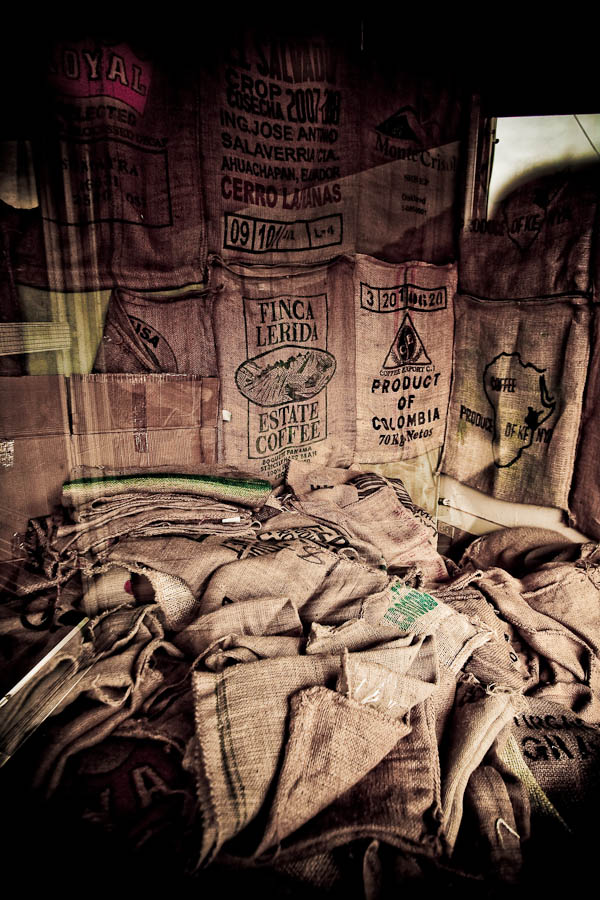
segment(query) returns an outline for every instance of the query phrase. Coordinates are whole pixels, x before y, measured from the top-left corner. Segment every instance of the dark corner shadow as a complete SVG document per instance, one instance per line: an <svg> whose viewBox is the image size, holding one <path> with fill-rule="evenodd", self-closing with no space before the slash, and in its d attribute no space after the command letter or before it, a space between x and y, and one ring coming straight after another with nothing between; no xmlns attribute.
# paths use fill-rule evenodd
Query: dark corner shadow
<svg viewBox="0 0 600 900"><path fill-rule="evenodd" d="M593 184L595 179L598 186L600 183L600 158L593 162L564 158L554 162L534 166L517 176L505 186L503 191L496 200L497 214L517 193L521 193L529 186L540 187L540 201L537 205L545 209L554 198L562 186L575 179L583 183Z"/></svg>

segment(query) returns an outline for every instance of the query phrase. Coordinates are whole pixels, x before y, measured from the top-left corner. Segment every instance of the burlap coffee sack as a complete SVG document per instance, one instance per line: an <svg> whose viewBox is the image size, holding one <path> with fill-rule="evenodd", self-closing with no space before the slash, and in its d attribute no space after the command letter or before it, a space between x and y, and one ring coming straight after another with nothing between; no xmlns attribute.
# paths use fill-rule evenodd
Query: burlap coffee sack
<svg viewBox="0 0 600 900"><path fill-rule="evenodd" d="M511 644L524 667L527 677L526 692L529 697L542 697L569 707L589 721L595 721L600 714L599 679L598 659L588 641L585 627L590 621L589 614L581 612L582 635L568 626L573 620L562 602L561 582L554 583L552 573L549 590L540 590L537 603L535 591L525 591L523 583L501 569L489 568L477 582L479 589L496 609L502 621L512 627ZM595 601L596 589L581 570L575 569L565 580L565 592L571 583L573 591L569 596L577 601L578 592L588 583ZM592 611L591 616L594 621L597 614ZM536 572L529 577L535 580Z"/></svg>
<svg viewBox="0 0 600 900"><path fill-rule="evenodd" d="M444 833L450 849L455 844L463 814L464 796L468 781L515 712L515 703L520 702L520 696L505 688L484 690L478 683L467 679L458 685L453 713L447 724L440 753L442 780L442 800Z"/></svg>
<svg viewBox="0 0 600 900"><path fill-rule="evenodd" d="M251 522L252 518L251 514L247 509L205 498L192 496L175 492L155 495L149 491L145 496L141 493L137 494L123 494L113 498L99 499L79 508L74 517L76 524L62 525L60 531L60 537L81 534L105 524L125 517L135 523L137 516L141 516L155 508L158 512L156 518L163 516L167 519L172 512L182 518L187 514L192 521L191 511L197 511L198 525L205 521L211 521L216 525L231 525L236 524L232 519L236 518L245 524Z"/></svg>
<svg viewBox="0 0 600 900"><path fill-rule="evenodd" d="M158 500L150 496L145 502L137 497L120 497L118 502L111 504L112 510L106 507L95 516L88 516L87 522L59 525L52 539L52 546L60 554L75 551L79 554L94 554L100 557L111 544L123 537L135 538L153 535L174 534L195 537L206 534L254 535L250 511L225 504L219 504L205 498L185 499L181 501L176 495Z"/></svg>
<svg viewBox="0 0 600 900"><path fill-rule="evenodd" d="M588 292L590 285L591 243L597 204L596 177L593 170L584 170L555 173L522 183L501 202L492 220L470 219L461 233L460 248L460 286L462 291L489 299L514 299L558 296L575 292Z"/></svg>
<svg viewBox="0 0 600 900"><path fill-rule="evenodd" d="M513 883L517 881L522 868L522 841L509 794L501 774L492 765L481 765L471 774L464 794L465 810L470 812L473 820L471 824L476 840L478 862L480 867L496 880Z"/></svg>
<svg viewBox="0 0 600 900"><path fill-rule="evenodd" d="M162 55L138 42L135 47L123 41L109 42L86 39L73 42L57 41L52 44L45 87L48 93L44 126L35 145L36 176L41 186L40 201L44 240L27 255L21 254L18 277L25 283L62 290L108 287L118 284L136 289L156 289L201 282L206 250L198 133L198 101L190 64L185 55Z"/></svg>
<svg viewBox="0 0 600 900"><path fill-rule="evenodd" d="M515 650L515 645L519 650L521 646L519 638L512 626L500 617L497 610L477 587L478 579L482 575L481 571L475 571L472 578L462 576L436 592L436 598L442 601L455 611L467 617L470 622L491 632L490 638L485 644L475 649L464 667L464 671L473 675L484 685L500 685L518 691L524 691L531 683L531 676L526 666Z"/></svg>
<svg viewBox="0 0 600 900"><path fill-rule="evenodd" d="M339 693L320 687L299 692L291 698L289 734L285 756L265 834L257 850L257 855L283 840L331 804L365 776L409 732L410 726L406 720L393 718Z"/></svg>
<svg viewBox="0 0 600 900"><path fill-rule="evenodd" d="M576 559L580 552L578 545L560 533L550 529L527 526L520 526L513 528L500 528L474 540L464 551L459 563L461 570L484 570L493 566L501 568L518 577L546 562Z"/></svg>
<svg viewBox="0 0 600 900"><path fill-rule="evenodd" d="M369 474L377 474L389 480L397 488L397 482L401 481L410 498L410 505L404 499L405 505L436 535L437 529L435 524L438 512L438 480L435 476L438 466L441 453L439 448L412 459L380 464L365 464L360 467ZM404 494L400 487L399 494Z"/></svg>
<svg viewBox="0 0 600 900"><path fill-rule="evenodd" d="M418 568L426 584L447 581L448 573L443 558L432 545L430 532L399 500L392 486L385 484L377 492L368 494L356 502L342 508L324 500L312 500L308 498L291 505L303 512L319 518L324 518L341 526L357 538L375 544L381 552L388 568Z"/></svg>
<svg viewBox="0 0 600 900"><path fill-rule="evenodd" d="M600 725L588 723L567 707L552 702L544 698L529 698L527 708L522 712L515 714L512 724L512 736L527 766L541 789L571 831L584 831L595 818L600 788L598 766L600 751Z"/></svg>
<svg viewBox="0 0 600 900"><path fill-rule="evenodd" d="M217 642L230 636L264 636L275 635L300 639L303 634L302 625L295 605L287 598L279 599L260 599L228 604L210 613L198 616L186 627L173 636L173 643L184 652L188 658L195 658L205 652Z"/></svg>
<svg viewBox="0 0 600 900"><path fill-rule="evenodd" d="M398 500L432 532L430 539L432 546L436 545L435 536L436 532L432 517L423 509L414 503L406 487L400 478L386 476L368 471L363 471L353 466L346 469L326 466L316 467L292 459L286 474L286 483L292 490L298 499L324 499L342 507L366 498L386 485L392 487Z"/></svg>
<svg viewBox="0 0 600 900"><path fill-rule="evenodd" d="M263 544L257 542L261 555L238 559L226 566L222 566L210 578L199 601L203 613L219 608L225 598L233 602L240 602L257 597L264 597L268 591L272 597L289 597L297 607L303 622L319 621L330 624L339 623L358 615L364 598L381 589L387 581L385 571L373 569L334 553L318 545L287 541L282 548L270 548L266 555ZM244 539L232 539L228 543L244 544ZM243 546L239 552L247 552Z"/></svg>
<svg viewBox="0 0 600 900"><path fill-rule="evenodd" d="M215 348L211 322L212 297L205 291L197 291L179 296L150 294L146 295L114 288L106 315L104 333L94 363L94 372L177 373L211 376L216 372Z"/></svg>
<svg viewBox="0 0 600 900"><path fill-rule="evenodd" d="M303 561L286 544L276 548L275 554L267 550L254 551L255 542L247 539L209 536L200 542L178 537L163 538L159 537L124 541L111 550L106 565L123 566L148 578L170 628L179 631L191 626L190 639L193 647L195 641L193 630L198 617L220 612L230 604L264 600L287 601L290 591L290 573L297 567L294 577L294 603L299 599L306 600L322 583L327 571L326 567ZM370 574L360 566L355 574L366 575L364 585L357 585L358 594L368 593L371 587L385 582L385 574L381 572ZM339 583L335 578L331 593ZM275 564L271 557L280 553ZM295 582L297 575L302 575L300 583ZM205 594L210 582L211 594ZM214 573L217 581L210 581Z"/></svg>
<svg viewBox="0 0 600 900"><path fill-rule="evenodd" d="M600 316L597 305L592 313L591 344L591 355L580 428L580 436L574 473L571 496L571 524L583 533L600 540L600 520L598 509L600 499L598 481L596 473L596 446L598 430L599 412L598 406L600 395L600 368L598 364L600 349ZM597 277L594 299L598 299L598 285L600 281Z"/></svg>
<svg viewBox="0 0 600 900"><path fill-rule="evenodd" d="M532 609L558 622L590 647L596 657L600 657L600 549L597 544L576 544L577 556L571 561L553 561L542 564L534 570L523 575L520 580L522 596Z"/></svg>
<svg viewBox="0 0 600 900"><path fill-rule="evenodd" d="M322 499L327 491L327 499L342 507L359 499L356 488L352 483L354 478L360 476L361 472L357 467L351 466L347 468L325 465L315 465L297 460L290 460L285 477L285 486L290 489L297 499L304 499L310 496L314 499Z"/></svg>
<svg viewBox="0 0 600 900"><path fill-rule="evenodd" d="M409 713L410 732L395 744L392 750L358 783L282 843L278 858L281 862L318 848L320 852L344 845L356 839L376 839L426 857L439 857L444 851L444 839L441 826L440 779L438 751L435 733L433 702L432 698L414 706Z"/></svg>
<svg viewBox="0 0 600 900"><path fill-rule="evenodd" d="M81 821L96 828L100 834L111 833L130 854L143 848L145 852L159 854L160 859L179 862L180 870L184 868L187 858L189 834L196 817L194 782L181 765L181 750L172 743L158 739L122 736L120 730L117 735L111 735L98 745L80 752L71 759L55 798L71 821Z"/></svg>
<svg viewBox="0 0 600 900"><path fill-rule="evenodd" d="M359 164L359 135L356 125L360 108L356 97L356 76L343 22L337 21L335 29L325 30L313 25L299 33L280 18L266 29L257 24L212 42L210 53L204 57L201 90L203 114L202 154L209 247L227 257L238 257L249 263L283 264L310 263L355 250L356 183L350 178Z"/></svg>
<svg viewBox="0 0 600 900"><path fill-rule="evenodd" d="M455 610L449 605L431 594L408 587L399 578L393 578L383 591L366 599L361 612L361 618L365 618L368 622L393 625L401 631L417 635L435 635L440 665L456 675L465 665L476 650L488 642L492 636L491 629Z"/></svg>
<svg viewBox="0 0 600 900"><path fill-rule="evenodd" d="M199 595L204 584L214 570L236 558L233 551L224 546L222 536L208 537L200 543L189 538L173 536L169 537L156 536L122 541L109 551L108 562L128 568L133 561L146 569L156 568L165 574L179 579L186 584L191 595L195 597Z"/></svg>
<svg viewBox="0 0 600 900"><path fill-rule="evenodd" d="M503 500L567 508L588 358L588 333L589 311L584 300L575 297L550 302L542 300L500 304L458 295L455 306L456 326L454 375L446 441L441 466L443 472L470 486Z"/></svg>
<svg viewBox="0 0 600 900"><path fill-rule="evenodd" d="M400 503L410 511L429 532L429 539L433 547L437 547L437 530L434 519L429 512L413 500L413 491L416 485L413 480L410 493L404 480L404 474L399 478L396 471L403 464L395 463L388 463L377 467L378 471L366 471L352 479L352 483L358 491L358 499L362 499L376 491L385 483L392 487ZM431 454L427 454L414 461L419 463L424 460L428 460ZM415 480L417 484L424 482L426 478L420 477ZM404 466L409 466L408 461ZM432 472L431 466L428 471ZM415 476L413 471L411 477Z"/></svg>
<svg viewBox="0 0 600 900"><path fill-rule="evenodd" d="M323 688L314 688L295 695L291 701L289 740L265 834L257 851L257 856L273 844L278 844L362 779L382 757L386 744L389 750L410 731L410 710L431 696L436 686L438 671L435 649L431 638L400 649L392 663L396 671L370 659L375 655L381 660L390 659L378 649L361 653L344 653L341 673L338 677L336 693ZM358 754L356 740L368 742ZM404 726L399 734L392 723ZM378 714L371 717L365 714L369 710ZM374 628L372 636L374 640L378 630Z"/></svg>
<svg viewBox="0 0 600 900"><path fill-rule="evenodd" d="M275 481L282 476L290 459L302 459L313 464L348 465L351 461L355 443L354 327L340 298L351 295L353 262L345 256L326 266L278 269L276 276L268 267L226 266L215 257L209 270L209 284L217 292L214 301L214 329L223 409L230 413L230 419L223 422L221 458Z"/></svg>
<svg viewBox="0 0 600 900"><path fill-rule="evenodd" d="M397 629L392 625L387 623L379 624L362 619L350 619L339 626L325 625L315 622L311 624L307 637L306 648L306 654L327 654L338 653L345 648L350 652L369 649L382 643L393 642L396 647L412 647L415 655L420 651L424 638L415 639L413 635L407 633L399 637Z"/></svg>
<svg viewBox="0 0 600 900"><path fill-rule="evenodd" d="M303 638L279 636L253 636L231 634L221 639L201 654L197 662L207 670L215 672L222 672L226 667L243 663L247 663L276 658L299 656L304 644Z"/></svg>
<svg viewBox="0 0 600 900"><path fill-rule="evenodd" d="M355 459L362 463L390 461L418 456L443 444L451 380L454 321L453 307L457 275L455 266L436 267L419 262L394 265L358 255L354 275L354 298L356 341L357 434Z"/></svg>
<svg viewBox="0 0 600 900"><path fill-rule="evenodd" d="M381 590L388 580L385 570L372 568L333 552L321 543L309 541L304 537L290 541L288 536L270 539L211 536L198 543L182 538L149 538L122 542L110 551L106 564L119 565L156 579L156 573L164 573L165 588L157 598L169 620L170 627L180 629L190 624L190 618L218 611L225 604L254 600L290 598L298 609L304 621L342 622L359 613L363 599ZM175 606L175 595L182 597ZM173 579L173 588L169 588L169 579Z"/></svg>
<svg viewBox="0 0 600 900"><path fill-rule="evenodd" d="M43 756L36 771L35 786L49 795L56 789L62 778L66 764L71 756L83 749L94 746L111 734L116 727L136 713L146 698L152 695L165 681L154 660L158 651L179 657L181 653L164 638L164 631L157 617L155 608L150 606L129 610L119 610L101 616L93 628L98 659L92 658L92 664L84 669L81 677L55 710L55 714L63 712L55 726L50 728Z"/></svg>
<svg viewBox="0 0 600 900"><path fill-rule="evenodd" d="M228 668L218 675L197 671L192 676L196 708L196 747L195 758L199 773L198 787L201 807L206 808L210 827L205 830L200 858L204 859L256 817L267 796L267 792L276 772L278 759L283 747L290 698L311 688L324 688L310 693L307 708L312 716L313 705L321 708L326 721L341 713L343 718L360 718L373 711L357 701L348 704L334 689L340 673L340 656L323 654L243 664ZM398 648L392 658L383 645L381 653L376 648L366 654L351 654L349 658L380 665L380 659L391 665L397 675L409 673L415 656L410 647ZM406 734L407 724L375 712L385 723L379 739L387 742L398 726ZM261 721L261 730L255 728L257 714ZM389 750L399 738L399 734L389 743ZM433 656L427 664L429 670L435 663ZM374 742L371 753L379 752ZM257 845L263 835L256 834ZM320 784L320 790L326 790L326 784Z"/></svg>
<svg viewBox="0 0 600 900"><path fill-rule="evenodd" d="M257 546L269 546L286 545L293 541L303 543L308 553L311 546L315 551L323 548L340 557L355 561L373 569L385 569L387 564L377 543L370 537L359 537L346 527L343 521L331 521L329 514L332 508L329 502L330 496L327 491L327 509L318 508L316 516L308 514L298 507L291 499L286 502L288 509L282 511L275 517L270 517L256 528ZM353 490L351 486L347 486L348 492Z"/></svg>
<svg viewBox="0 0 600 900"><path fill-rule="evenodd" d="M336 678L340 664L337 657L299 657L293 660L268 660L227 668L222 673L196 672L192 675L195 704L196 738L193 761L197 774L198 798L205 822L198 862L211 859L224 842L240 831L258 812L265 800L283 744L289 697L298 691ZM255 725L258 720L261 724L260 730Z"/></svg>
<svg viewBox="0 0 600 900"><path fill-rule="evenodd" d="M130 603L134 594L132 584L131 575L128 569L124 567L115 567L104 573L94 577L84 577L83 592L81 600L81 610L92 619L100 614L108 610L117 608L125 603Z"/></svg>

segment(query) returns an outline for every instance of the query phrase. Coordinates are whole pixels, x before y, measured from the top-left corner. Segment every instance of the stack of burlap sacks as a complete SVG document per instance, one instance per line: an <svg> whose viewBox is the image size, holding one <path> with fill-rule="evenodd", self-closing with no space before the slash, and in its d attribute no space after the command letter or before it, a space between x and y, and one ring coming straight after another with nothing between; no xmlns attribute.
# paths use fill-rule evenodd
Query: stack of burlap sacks
<svg viewBox="0 0 600 900"><path fill-rule="evenodd" d="M147 865L166 855L196 883L270 890L274 896L335 896L379 898L431 884L477 893L532 883L551 885L558 873L541 862L551 847L581 851L587 813L594 811L600 746L600 565L597 545L577 545L538 529L506 529L474 542L457 565L437 554L433 531L411 510L398 486L379 476L348 469L317 469L291 463L285 484L275 492L257 479L225 477L172 480L167 489L145 478L121 480L103 497L92 482L65 485L64 502L77 511L70 531L46 528L36 550L51 564L32 591L33 558L16 579L23 605L3 621L3 639L23 648L32 632L23 627L23 615L56 620L75 612L89 616L94 664L77 667L86 638L55 658L52 670L6 709L3 733L55 690L63 668L72 689L52 709L36 749L35 790L142 852ZM204 533L188 533L185 518L168 520L181 501L185 510L196 502ZM163 503L161 524L146 532L145 503L162 492L172 505ZM79 528L91 508L99 517L94 528ZM71 586L82 575L82 592Z"/></svg>

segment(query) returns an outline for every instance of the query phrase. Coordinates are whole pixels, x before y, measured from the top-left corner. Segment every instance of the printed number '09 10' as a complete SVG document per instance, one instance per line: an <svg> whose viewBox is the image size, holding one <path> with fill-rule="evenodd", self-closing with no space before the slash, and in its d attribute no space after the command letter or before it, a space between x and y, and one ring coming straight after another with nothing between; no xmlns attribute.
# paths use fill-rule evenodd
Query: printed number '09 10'
<svg viewBox="0 0 600 900"><path fill-rule="evenodd" d="M245 246L247 245L250 239L250 225L248 221L243 219L232 218L230 221L230 230L229 239L231 244Z"/></svg>

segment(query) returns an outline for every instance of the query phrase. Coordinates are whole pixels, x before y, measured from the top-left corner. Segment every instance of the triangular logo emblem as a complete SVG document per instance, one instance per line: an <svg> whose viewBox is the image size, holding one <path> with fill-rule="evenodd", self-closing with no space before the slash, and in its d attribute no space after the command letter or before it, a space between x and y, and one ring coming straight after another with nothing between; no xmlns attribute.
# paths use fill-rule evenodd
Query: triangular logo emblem
<svg viewBox="0 0 600 900"><path fill-rule="evenodd" d="M407 364L430 365L431 361L408 312L404 318L395 336L384 363L383 368L394 369Z"/></svg>
<svg viewBox="0 0 600 900"><path fill-rule="evenodd" d="M398 111L378 125L375 130L389 137L400 140L414 141L418 143L422 143L422 141L415 132L415 128L421 130L415 111L410 107L402 107Z"/></svg>

